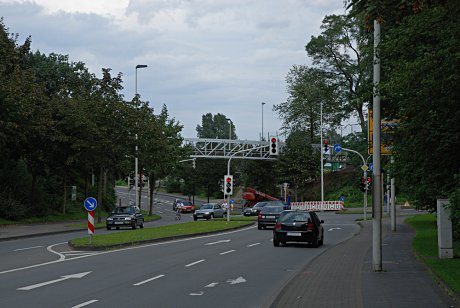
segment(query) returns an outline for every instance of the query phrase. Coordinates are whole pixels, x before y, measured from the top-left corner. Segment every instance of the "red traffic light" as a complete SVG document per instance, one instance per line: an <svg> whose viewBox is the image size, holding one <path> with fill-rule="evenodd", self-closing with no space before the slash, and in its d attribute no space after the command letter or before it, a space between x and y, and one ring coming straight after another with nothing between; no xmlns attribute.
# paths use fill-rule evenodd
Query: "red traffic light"
<svg viewBox="0 0 460 308"><path fill-rule="evenodd" d="M271 137L271 142L274 143L278 140L274 137L272 139Z"/></svg>
<svg viewBox="0 0 460 308"><path fill-rule="evenodd" d="M229 183L233 180L229 177L227 177L226 180L227 183Z"/></svg>
<svg viewBox="0 0 460 308"><path fill-rule="evenodd" d="M323 142L326 146L329 142L328 139L324 139Z"/></svg>

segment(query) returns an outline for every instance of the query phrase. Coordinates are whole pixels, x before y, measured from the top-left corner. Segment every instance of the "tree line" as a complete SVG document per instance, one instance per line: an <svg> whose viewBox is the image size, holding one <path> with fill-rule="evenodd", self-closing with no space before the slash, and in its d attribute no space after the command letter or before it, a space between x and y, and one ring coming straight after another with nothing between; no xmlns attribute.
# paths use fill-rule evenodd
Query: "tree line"
<svg viewBox="0 0 460 308"><path fill-rule="evenodd" d="M90 72L83 62L71 62L66 55L52 53L48 55L30 51L31 37L27 38L22 44L18 44L18 36L10 33L1 19L0 25L0 179L3 184L0 188L0 216L7 219L46 215L55 212L66 213L70 185L76 185L80 207L81 200L91 194L97 196L102 209L108 210L115 204L114 185L115 179L122 178L133 170L136 144L138 146L139 170L152 179L165 177L183 154L181 149L182 138L180 134L182 126L169 115L165 105L157 113L137 95L131 100L125 100L120 92L123 88L122 73L113 75L110 68L103 68L101 78ZM91 185L92 174L96 179L96 188Z"/></svg>

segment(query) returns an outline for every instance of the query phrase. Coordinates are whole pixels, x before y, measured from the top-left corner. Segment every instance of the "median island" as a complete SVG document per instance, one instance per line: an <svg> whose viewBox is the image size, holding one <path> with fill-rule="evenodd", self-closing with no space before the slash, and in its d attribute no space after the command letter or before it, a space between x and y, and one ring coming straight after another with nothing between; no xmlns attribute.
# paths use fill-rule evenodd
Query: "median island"
<svg viewBox="0 0 460 308"><path fill-rule="evenodd" d="M191 236L205 235L222 231L240 228L254 224L254 221L242 220L228 222L224 220L216 220L209 221L196 221L176 224L158 227L140 229L136 230L128 230L116 231L112 233L97 235L93 235L91 242L89 236L70 240L68 244L73 248L81 250L96 250L111 249L160 241L179 239Z"/></svg>

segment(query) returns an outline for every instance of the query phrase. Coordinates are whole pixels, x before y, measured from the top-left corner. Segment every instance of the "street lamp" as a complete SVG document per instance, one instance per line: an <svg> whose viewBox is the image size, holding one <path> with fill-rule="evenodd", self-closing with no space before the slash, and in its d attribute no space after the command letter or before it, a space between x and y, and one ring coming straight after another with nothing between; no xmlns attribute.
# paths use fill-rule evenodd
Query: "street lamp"
<svg viewBox="0 0 460 308"><path fill-rule="evenodd" d="M262 109L262 129L261 136L261 140L264 140L264 127L263 123L264 121L263 112L263 108L266 103L264 102L261 103Z"/></svg>
<svg viewBox="0 0 460 308"><path fill-rule="evenodd" d="M138 170L138 144L137 146L138 135L136 131L135 137L136 141L135 150L135 205L138 206L139 193L138 192L139 179ZM137 86L137 70L140 68L145 68L148 66L146 65L141 65L137 64L135 68L135 94L136 100L138 95Z"/></svg>

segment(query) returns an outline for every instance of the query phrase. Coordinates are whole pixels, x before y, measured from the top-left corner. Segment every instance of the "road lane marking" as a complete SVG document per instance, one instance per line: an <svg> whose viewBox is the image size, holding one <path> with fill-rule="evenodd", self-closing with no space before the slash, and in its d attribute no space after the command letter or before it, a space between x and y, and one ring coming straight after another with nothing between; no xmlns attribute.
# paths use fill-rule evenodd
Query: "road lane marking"
<svg viewBox="0 0 460 308"><path fill-rule="evenodd" d="M156 276L146 280L133 284L133 286L138 286L149 282L163 277L166 276L162 274L157 276Z"/></svg>
<svg viewBox="0 0 460 308"><path fill-rule="evenodd" d="M71 307L72 308L78 308L86 306L96 302L98 302L98 300L92 300L85 302L75 306Z"/></svg>
<svg viewBox="0 0 460 308"><path fill-rule="evenodd" d="M205 261L206 260L202 259L200 260L199 260L195 262L185 265L185 267L189 267L200 263Z"/></svg>
<svg viewBox="0 0 460 308"><path fill-rule="evenodd" d="M212 288L219 284L219 282L214 282L212 283L211 283L205 286L205 288Z"/></svg>
<svg viewBox="0 0 460 308"><path fill-rule="evenodd" d="M235 284L243 283L246 282L246 279L245 279L241 276L235 279L231 279L227 280L228 283L232 285Z"/></svg>
<svg viewBox="0 0 460 308"><path fill-rule="evenodd" d="M218 253L221 255L223 255L237 251L235 250L230 250L229 251Z"/></svg>
<svg viewBox="0 0 460 308"><path fill-rule="evenodd" d="M213 245L221 243L227 243L231 241L232 240L228 239L226 240L222 240L214 242L203 244L206 245Z"/></svg>
<svg viewBox="0 0 460 308"><path fill-rule="evenodd" d="M246 246L248 247L252 247L258 245L260 245L260 243L253 243L255 244L250 244Z"/></svg>
<svg viewBox="0 0 460 308"><path fill-rule="evenodd" d="M89 257L102 255L119 252L136 249L148 248L149 247L165 245L189 241L215 237L231 234L247 231L256 227L253 225L248 227L236 230L215 234L206 235L200 236L174 240L142 245L136 246L132 246L115 250L95 252L94 254L88 255L84 255L73 258L65 259L64 254L61 259L31 265L2 271L0 271L0 275L14 272L21 271L44 266L50 265L62 262L78 260L79 259ZM63 242L51 246L63 244L67 244L67 242ZM51 251L56 254L61 255L59 253Z"/></svg>
<svg viewBox="0 0 460 308"><path fill-rule="evenodd" d="M204 293L205 292L201 291L197 293L191 293L188 295L195 296L200 296L204 294Z"/></svg>
<svg viewBox="0 0 460 308"><path fill-rule="evenodd" d="M49 281L36 284L20 288L16 289L19 290L26 290L26 291L34 289L59 282L66 280L75 278L78 279L79 279L91 273L91 271L87 272L86 272L69 275L61 276L61 278Z"/></svg>
<svg viewBox="0 0 460 308"><path fill-rule="evenodd" d="M36 246L32 247L30 247L24 248L16 249L13 251L20 251L32 249L44 247L42 246Z"/></svg>
<svg viewBox="0 0 460 308"><path fill-rule="evenodd" d="M341 230L341 228L337 227L336 228L332 228L328 229L328 231L339 230Z"/></svg>

